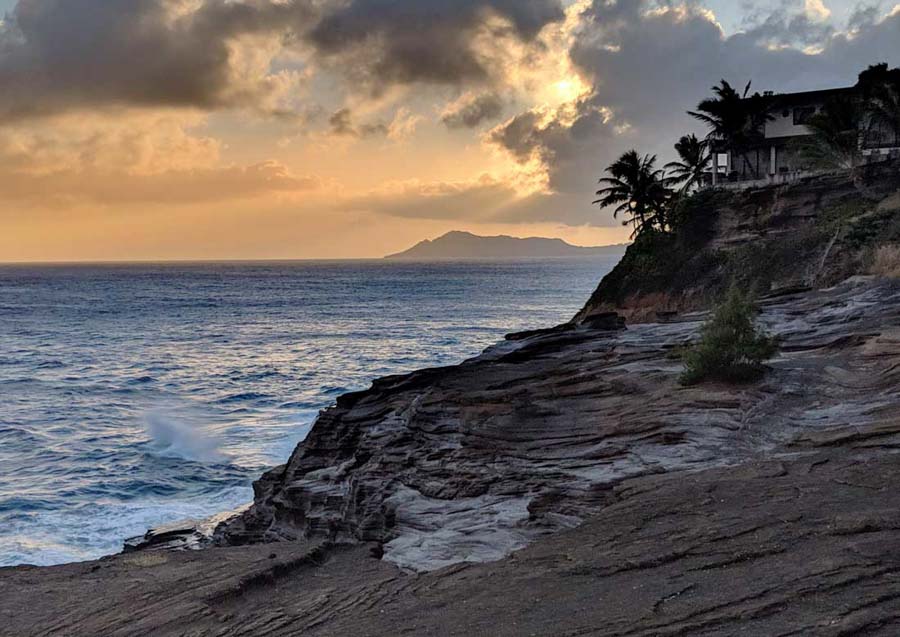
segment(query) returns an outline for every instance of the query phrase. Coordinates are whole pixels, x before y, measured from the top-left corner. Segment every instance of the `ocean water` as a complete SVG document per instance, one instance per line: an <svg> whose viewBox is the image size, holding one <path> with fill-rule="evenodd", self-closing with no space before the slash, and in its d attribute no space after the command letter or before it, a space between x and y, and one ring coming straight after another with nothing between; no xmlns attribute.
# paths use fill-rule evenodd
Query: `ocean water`
<svg viewBox="0 0 900 637"><path fill-rule="evenodd" d="M374 377L465 360L513 331L558 324L576 313L615 258L411 264L374 261L273 263L41 266L0 266L0 566L26 563L44 565L90 559L121 550L122 540L157 524L210 515L251 501L251 482L266 469L285 461L295 445L305 437L317 413L343 392L366 388Z"/></svg>

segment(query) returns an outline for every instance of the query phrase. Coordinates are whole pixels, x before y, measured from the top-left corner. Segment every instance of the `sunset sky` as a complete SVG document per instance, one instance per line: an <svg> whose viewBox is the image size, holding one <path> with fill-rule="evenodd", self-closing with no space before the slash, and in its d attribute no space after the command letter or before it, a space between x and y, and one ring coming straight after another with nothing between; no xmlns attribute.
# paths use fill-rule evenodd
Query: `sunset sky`
<svg viewBox="0 0 900 637"><path fill-rule="evenodd" d="M900 4L841 0L693 1L593 0L0 0L0 213L0 261L378 257L455 228L477 233L554 236L582 245L622 242L630 233L590 201L602 168L631 147L669 159L670 148L680 135L696 128L685 115L721 77L743 86L751 78L759 90L789 91L851 85L860 69L879 60L900 65Z"/></svg>

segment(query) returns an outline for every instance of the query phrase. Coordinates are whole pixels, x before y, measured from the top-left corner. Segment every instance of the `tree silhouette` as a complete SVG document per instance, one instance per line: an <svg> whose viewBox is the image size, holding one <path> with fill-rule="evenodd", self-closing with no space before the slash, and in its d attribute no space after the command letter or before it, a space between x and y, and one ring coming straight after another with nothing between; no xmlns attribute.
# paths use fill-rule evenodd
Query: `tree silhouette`
<svg viewBox="0 0 900 637"><path fill-rule="evenodd" d="M774 101L772 95L750 94L752 83L748 83L742 94L723 79L720 84L712 88L715 97L702 100L695 111L688 111L689 115L709 126L708 141L716 152L715 141L721 141L734 153L742 158L746 167L755 174L757 174L747 157L748 150L755 144L764 139L764 125L774 117L769 113Z"/></svg>
<svg viewBox="0 0 900 637"><path fill-rule="evenodd" d="M900 68L889 69L888 64L883 63L871 66L860 74L857 87L865 103L869 121L866 132L871 137L877 138L879 142L896 143L900 142ZM882 138L886 131L893 135L893 140Z"/></svg>
<svg viewBox="0 0 900 637"><path fill-rule="evenodd" d="M680 192L685 193L690 192L693 187L701 183L705 172L711 165L712 157L708 150L708 143L692 134L681 137L675 145L675 149L681 161L671 162L664 167L668 173L667 180L670 185L681 185Z"/></svg>
<svg viewBox="0 0 900 637"><path fill-rule="evenodd" d="M614 218L619 218L620 213L628 216L622 221L624 225L634 224L634 231L632 237L653 229L666 230L666 207L672 192L666 187L664 171L656 168L656 156L641 156L634 149L625 153L605 170L611 176L598 180L604 187L596 192L598 199L592 203L613 207Z"/></svg>
<svg viewBox="0 0 900 637"><path fill-rule="evenodd" d="M840 169L856 169L862 160L859 144L859 135L866 114L859 98L844 96L835 96L826 101L821 111L810 117L805 124L810 134L800 139L797 145L797 151L803 159L814 167L827 170Z"/></svg>

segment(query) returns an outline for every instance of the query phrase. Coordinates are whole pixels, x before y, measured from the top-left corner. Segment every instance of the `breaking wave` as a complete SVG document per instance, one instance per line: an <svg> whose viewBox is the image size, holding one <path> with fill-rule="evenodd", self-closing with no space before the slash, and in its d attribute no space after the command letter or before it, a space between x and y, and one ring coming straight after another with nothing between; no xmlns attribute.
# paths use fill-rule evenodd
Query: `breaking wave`
<svg viewBox="0 0 900 637"><path fill-rule="evenodd" d="M145 429L151 440L149 447L153 454L165 458L176 458L190 461L213 464L222 464L228 461L229 456L220 450L224 442L193 415L178 414L171 408L154 408L143 415Z"/></svg>

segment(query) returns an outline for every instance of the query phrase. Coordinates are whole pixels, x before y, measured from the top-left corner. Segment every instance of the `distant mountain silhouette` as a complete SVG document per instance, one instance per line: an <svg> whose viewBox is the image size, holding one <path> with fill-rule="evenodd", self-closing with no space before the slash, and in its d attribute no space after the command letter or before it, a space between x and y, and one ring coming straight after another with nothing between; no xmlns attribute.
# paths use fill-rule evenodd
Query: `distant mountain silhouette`
<svg viewBox="0 0 900 637"><path fill-rule="evenodd" d="M494 259L540 257L613 256L624 254L625 245L620 245L597 247L580 247L571 245L560 239L540 238L517 238L509 236L479 236L467 232L453 231L433 240L425 240L406 251L384 257L393 260L483 259Z"/></svg>

